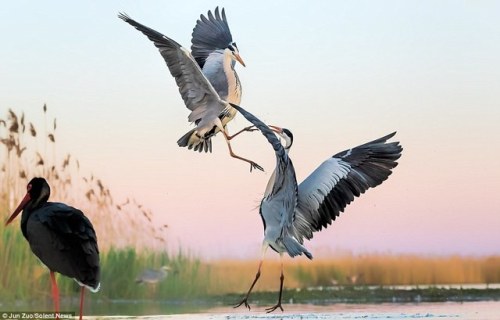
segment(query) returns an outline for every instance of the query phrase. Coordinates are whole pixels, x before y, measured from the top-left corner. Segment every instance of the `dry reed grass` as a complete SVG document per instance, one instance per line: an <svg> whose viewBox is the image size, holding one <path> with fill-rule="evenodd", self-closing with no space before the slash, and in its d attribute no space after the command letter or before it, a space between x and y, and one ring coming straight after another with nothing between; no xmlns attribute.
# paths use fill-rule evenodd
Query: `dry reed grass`
<svg viewBox="0 0 500 320"><path fill-rule="evenodd" d="M41 176L47 179L52 189L51 201L65 202L80 209L87 214L93 223L98 235L100 248L105 250L111 247L133 247L137 249L145 248L163 250L166 246L166 233L167 229L163 226L157 227L152 223L152 212L145 208L134 199L117 202L113 199L112 193L103 181L91 174L87 175L82 174L78 160L73 155L68 154L61 160L56 157L57 125L55 117L51 122L50 133L47 129L47 119L48 109L45 103L43 107L44 123L44 130L39 130L35 124L27 121L24 112L18 113L9 108L5 119L0 119L0 206L3 216L7 216L24 194L27 182L34 176Z"/></svg>
<svg viewBox="0 0 500 320"><path fill-rule="evenodd" d="M285 271L285 288L302 288L311 286L354 285L428 285L451 284L500 283L500 256L486 257L426 257L410 255L402 255L375 254L357 256L349 255L327 259L316 259L312 261L301 259L285 259L284 265ZM253 279L259 262L255 260L223 260L210 263L210 293L219 293L245 292ZM274 291L278 289L279 283L280 262L276 260L265 260L263 266L261 278L254 289L258 291Z"/></svg>

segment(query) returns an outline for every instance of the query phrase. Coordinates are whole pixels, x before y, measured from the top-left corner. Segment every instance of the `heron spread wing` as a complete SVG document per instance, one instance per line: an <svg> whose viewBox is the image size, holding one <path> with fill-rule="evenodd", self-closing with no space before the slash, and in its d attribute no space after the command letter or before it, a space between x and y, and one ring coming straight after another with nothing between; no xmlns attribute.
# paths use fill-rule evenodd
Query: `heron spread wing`
<svg viewBox="0 0 500 320"><path fill-rule="evenodd" d="M204 66L205 61L211 52L218 49L223 49L232 43L232 36L227 21L224 9L222 9L222 16L219 12L218 6L214 11L215 17L210 10L208 13L208 18L200 14L200 18L197 22L192 34L192 44L191 48L193 56L201 68Z"/></svg>
<svg viewBox="0 0 500 320"><path fill-rule="evenodd" d="M324 162L298 186L298 202L294 222L295 235L302 243L304 237L310 240L313 236L313 232L320 231L323 227L325 228L343 212L346 206L368 189L377 186L387 179L392 172L391 169L397 166L396 160L400 158L402 149L398 142L385 143L387 140L394 136L395 132L381 138L339 153Z"/></svg>
<svg viewBox="0 0 500 320"><path fill-rule="evenodd" d="M188 119L191 122L197 122L203 118L214 118L219 116L226 108L226 103L222 101L210 83L203 74L201 70L188 51L175 41L160 33L135 21L125 14L120 13L118 17L136 28L149 38L159 50L177 84L181 95L187 108L192 111Z"/></svg>

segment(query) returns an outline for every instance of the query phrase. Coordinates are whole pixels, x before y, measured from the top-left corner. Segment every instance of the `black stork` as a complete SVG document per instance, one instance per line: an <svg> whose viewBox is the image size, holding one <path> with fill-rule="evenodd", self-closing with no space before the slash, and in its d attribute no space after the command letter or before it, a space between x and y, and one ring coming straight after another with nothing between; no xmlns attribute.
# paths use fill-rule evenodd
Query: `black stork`
<svg viewBox="0 0 500 320"><path fill-rule="evenodd" d="M45 179L36 177L27 184L27 193L19 205L6 222L5 226L11 223L22 210L21 229L30 246L33 253L49 268L52 286L52 293L57 319L59 314L59 292L55 277L55 271L73 279L81 286L80 305L80 319L82 319L82 313L85 287L96 293L100 287L100 274L99 253L96 234L90 221L81 211L65 204L56 202L48 202L50 194L50 187Z"/></svg>

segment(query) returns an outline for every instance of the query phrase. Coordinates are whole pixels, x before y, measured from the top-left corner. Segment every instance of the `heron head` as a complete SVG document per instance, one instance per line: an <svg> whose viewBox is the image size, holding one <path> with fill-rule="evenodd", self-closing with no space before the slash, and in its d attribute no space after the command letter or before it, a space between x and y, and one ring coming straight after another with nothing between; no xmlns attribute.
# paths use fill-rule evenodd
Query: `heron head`
<svg viewBox="0 0 500 320"><path fill-rule="evenodd" d="M35 207L42 203L47 201L50 195L50 187L44 178L35 177L29 182L27 186L27 192L24 198L5 223L5 225L10 224L25 207L30 203L32 207Z"/></svg>
<svg viewBox="0 0 500 320"><path fill-rule="evenodd" d="M285 128L283 128L275 126L270 125L269 127L281 137L285 142L284 148L288 151L291 147L293 143L293 135L291 131Z"/></svg>
<svg viewBox="0 0 500 320"><path fill-rule="evenodd" d="M233 43L229 44L226 50L229 50L229 52L231 56L232 59L238 62L243 66L245 67L246 66L241 57L239 54L239 51L235 42L231 42Z"/></svg>

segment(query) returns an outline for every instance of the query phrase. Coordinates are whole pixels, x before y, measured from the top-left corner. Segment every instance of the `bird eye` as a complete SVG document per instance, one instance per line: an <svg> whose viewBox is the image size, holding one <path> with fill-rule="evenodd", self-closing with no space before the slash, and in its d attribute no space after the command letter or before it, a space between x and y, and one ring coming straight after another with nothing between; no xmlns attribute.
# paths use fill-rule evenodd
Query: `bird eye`
<svg viewBox="0 0 500 320"><path fill-rule="evenodd" d="M233 46L231 45L229 45L228 48L230 50L234 53L235 50Z"/></svg>

